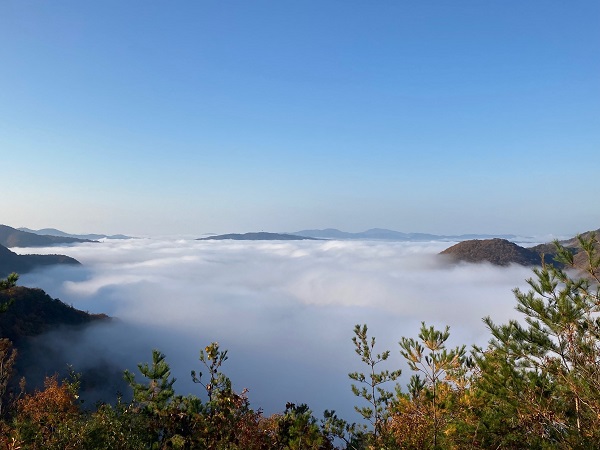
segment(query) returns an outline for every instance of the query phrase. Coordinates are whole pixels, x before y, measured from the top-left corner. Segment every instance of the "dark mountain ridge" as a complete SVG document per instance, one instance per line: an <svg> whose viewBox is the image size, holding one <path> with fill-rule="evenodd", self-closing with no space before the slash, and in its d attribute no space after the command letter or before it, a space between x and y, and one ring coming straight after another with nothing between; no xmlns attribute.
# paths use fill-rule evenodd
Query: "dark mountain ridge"
<svg viewBox="0 0 600 450"><path fill-rule="evenodd" d="M15 286L0 292L0 304L13 300L6 312L0 314L0 337L8 338L17 345L26 338L40 335L60 327L77 327L89 324L98 320L105 320L110 318L103 314L90 314L67 305L58 299L52 299L43 289Z"/></svg>
<svg viewBox="0 0 600 450"><path fill-rule="evenodd" d="M19 227L18 230L39 235L47 236L66 237L87 240L112 239L131 239L132 237L120 234L113 235L99 234L75 234L67 233L57 229L51 228L46 228L37 230L33 230L25 227Z"/></svg>
<svg viewBox="0 0 600 450"><path fill-rule="evenodd" d="M4 225L0 225L0 245L7 247L33 247L50 246L58 244L68 244L88 242L97 242L97 241L86 239L81 239L65 236L60 236L40 235L33 233L23 231Z"/></svg>
<svg viewBox="0 0 600 450"><path fill-rule="evenodd" d="M487 239L485 240L469 240L458 243L441 252L440 255L445 255L455 262L462 261L475 263L482 262L489 262L495 265L506 266L513 263L528 266L542 265L542 261L547 264L562 265L554 260L557 253L556 246L553 242L541 244L532 247L526 248L504 239ZM581 251L577 237L572 237L558 242L574 254L574 261L575 267L584 268L587 263L585 253ZM593 234L600 237L600 229L583 233L581 237L587 239ZM600 252L600 244L597 248Z"/></svg>
<svg viewBox="0 0 600 450"><path fill-rule="evenodd" d="M20 255L13 252L4 246L0 244L0 278L4 278L9 274L13 272L20 273L25 273L39 267L61 264L80 265L80 262L71 257L63 255L36 255L34 254Z"/></svg>
<svg viewBox="0 0 600 450"><path fill-rule="evenodd" d="M89 401L104 400L104 391L109 390L111 395L105 398L110 398L115 392L124 390L121 369L102 359L100 354L90 367L71 366L75 363L68 354L72 343L81 340L86 329L95 324L105 323L113 319L104 314L92 314L77 309L51 297L41 289L14 286L5 290L0 290L0 305L10 301L8 309L0 315L0 338L8 338L17 350L17 359L10 385L11 390L18 392L20 378L25 376L27 391L31 391L42 387L46 377L58 374L60 378L68 378L71 368L81 374L82 394Z"/></svg>

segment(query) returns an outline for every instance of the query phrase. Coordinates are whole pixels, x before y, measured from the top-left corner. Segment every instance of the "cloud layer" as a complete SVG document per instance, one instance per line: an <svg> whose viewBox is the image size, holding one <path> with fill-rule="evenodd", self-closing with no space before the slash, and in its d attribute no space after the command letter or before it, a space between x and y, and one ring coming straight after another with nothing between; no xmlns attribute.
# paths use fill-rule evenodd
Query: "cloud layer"
<svg viewBox="0 0 600 450"><path fill-rule="evenodd" d="M212 341L218 341L231 355L224 368L238 391L247 386L252 404L268 413L283 410L286 402L307 403L319 416L324 409L335 409L351 420L358 420L351 407L359 401L351 395L347 373L362 369L351 342L353 326L358 323L367 323L371 334L377 336L377 348L393 350L389 368L402 367L404 384L410 375L398 352L398 342L402 336L417 336L421 320L433 325L451 327L451 345L487 343L488 335L481 319L489 314L497 323L515 317L512 288L524 285L532 271L522 267L499 268L488 265L446 265L437 253L452 244L441 243L353 242L339 241L248 242L141 239L35 250L40 253L64 253L83 262L82 268L55 268L21 276L22 285L42 287L52 296L83 310L105 313L120 319L112 324L95 327L79 342L70 344L74 362L81 365L97 358L111 359L124 368L134 369L137 363L149 360L152 347L165 352L178 380L176 385L181 393L200 393L189 377L190 369L201 370L198 359L199 350ZM31 249L18 249L23 254Z"/></svg>

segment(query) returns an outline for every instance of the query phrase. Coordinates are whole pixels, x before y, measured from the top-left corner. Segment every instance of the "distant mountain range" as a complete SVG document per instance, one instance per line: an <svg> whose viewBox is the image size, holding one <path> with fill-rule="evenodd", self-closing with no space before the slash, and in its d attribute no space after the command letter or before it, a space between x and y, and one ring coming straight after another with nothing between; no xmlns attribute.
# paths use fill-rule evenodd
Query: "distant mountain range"
<svg viewBox="0 0 600 450"><path fill-rule="evenodd" d="M112 239L131 239L131 237L126 235L118 234L114 235L96 234L73 234L67 233L57 229L51 228L47 228L36 230L29 229L21 226L18 230L39 235L48 236L64 237L87 240Z"/></svg>
<svg viewBox="0 0 600 450"><path fill-rule="evenodd" d="M378 240L401 241L462 241L472 239L477 239L500 238L510 240L518 238L516 235L498 235L476 234L448 235L440 235L424 233L405 233L387 229L375 228L360 232L354 233L341 231L337 229L327 228L329 229L314 229L304 230L288 233L293 235L323 239L348 240L354 239L361 240Z"/></svg>
<svg viewBox="0 0 600 450"><path fill-rule="evenodd" d="M293 232L277 233L268 232L234 233L210 236L197 239L198 240L224 240L228 239L235 240L311 240L373 240L427 242L432 241L460 241L474 239L501 238L511 240L520 238L514 235L465 234L459 235L439 235L424 233L405 233L387 229L375 228L356 233L347 232L331 228L327 229L310 229Z"/></svg>
<svg viewBox="0 0 600 450"><path fill-rule="evenodd" d="M0 225L0 245L7 247L33 247L50 246L58 244L67 244L87 242L96 242L92 240L76 238L68 236L39 235L34 233L24 231L4 225Z"/></svg>
<svg viewBox="0 0 600 450"><path fill-rule="evenodd" d="M61 264L76 265L80 265L80 262L73 258L63 255L37 255L33 254L23 255L16 254L4 246L0 244L0 278L4 278L10 273L15 272L20 274L28 272L38 267Z"/></svg>
<svg viewBox="0 0 600 450"><path fill-rule="evenodd" d="M249 232L251 233L237 234L236 233L211 236L197 239L195 240L254 240L252 241L261 240L318 240L318 239L310 237L287 234L264 232Z"/></svg>

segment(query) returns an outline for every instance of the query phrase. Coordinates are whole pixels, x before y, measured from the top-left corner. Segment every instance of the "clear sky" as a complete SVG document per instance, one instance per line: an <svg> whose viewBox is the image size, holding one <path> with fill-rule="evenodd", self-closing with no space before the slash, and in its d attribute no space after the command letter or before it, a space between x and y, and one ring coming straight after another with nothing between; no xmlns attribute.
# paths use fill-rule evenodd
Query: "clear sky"
<svg viewBox="0 0 600 450"><path fill-rule="evenodd" d="M54 227L67 231L139 234L198 234L209 232L279 231L333 227L355 232L375 226L408 232L566 234L600 227L600 2L552 0L310 1L53 1L3 0L0 4L0 185L3 194L0 223L33 228Z"/></svg>

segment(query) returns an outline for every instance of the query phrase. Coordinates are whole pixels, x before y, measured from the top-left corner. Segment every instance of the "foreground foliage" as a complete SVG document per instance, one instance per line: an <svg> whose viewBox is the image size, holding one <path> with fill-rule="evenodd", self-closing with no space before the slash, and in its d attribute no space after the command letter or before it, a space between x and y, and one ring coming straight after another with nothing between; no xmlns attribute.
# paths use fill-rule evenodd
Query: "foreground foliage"
<svg viewBox="0 0 600 450"><path fill-rule="evenodd" d="M260 410L252 410L246 391L235 392L228 377L222 371L228 353L214 341L200 352L201 371L190 373L200 390L199 396L177 396L166 355L154 349L150 363L138 365L139 377L126 370L125 377L132 390L132 401L125 402L118 398L113 405L102 404L92 411L83 411L78 398L79 382L77 375L61 382L55 377L48 378L44 388L34 392L7 392L7 382L17 354L8 340L0 340L0 449L225 449L332 450L336 448L357 450L378 449L589 449L600 448L600 266L597 239L594 235L578 239L585 258L575 261L572 252L556 243L560 265L545 265L535 270L527 292L514 291L522 319L499 325L485 317L492 338L486 348L475 348L468 354L465 345L448 349L449 327L439 330L423 323L417 338L401 338L398 351L413 374L404 391L397 383L401 371L381 367L389 363L390 350L375 352L375 337L369 337L367 325L356 325L352 342L366 372L350 372L351 389L360 402L356 409L364 423L349 423L330 410L319 421L306 404L287 403L283 412L265 417ZM18 279L0 280L0 290L12 288Z"/></svg>

